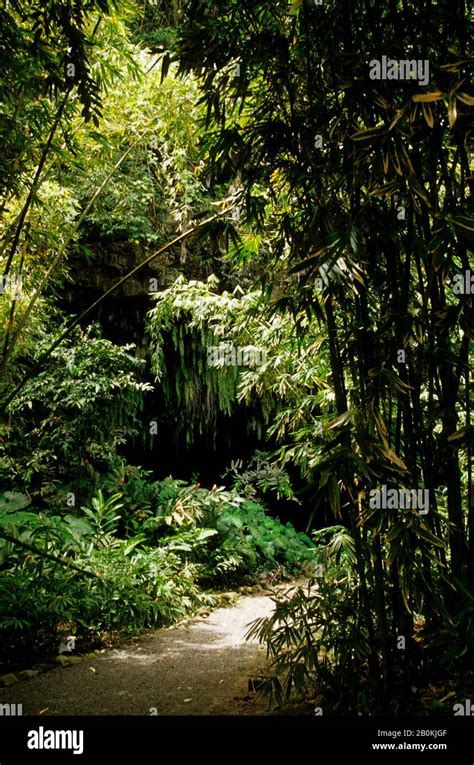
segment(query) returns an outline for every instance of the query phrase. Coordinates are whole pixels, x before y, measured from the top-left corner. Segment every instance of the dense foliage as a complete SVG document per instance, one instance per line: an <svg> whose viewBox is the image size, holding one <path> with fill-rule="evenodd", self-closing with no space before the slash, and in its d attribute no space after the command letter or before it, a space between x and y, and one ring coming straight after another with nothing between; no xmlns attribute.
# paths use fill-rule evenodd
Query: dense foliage
<svg viewBox="0 0 474 765"><path fill-rule="evenodd" d="M469 352L472 347L472 294L454 285L469 278L474 226L468 148L474 98L470 87L472 20L462 3L390 3L373 7L373 3L280 3L191 0L186 6L177 55L182 72L193 71L199 78L207 110L205 142L213 178L218 182L238 176L246 220L270 237L270 260L275 264L276 278L266 275L276 310L309 315L322 324L330 363L333 417L326 427L332 433L322 450L311 423L298 421L287 455L300 464L306 478L328 497L336 520L346 529L354 549L353 586L342 591L324 577L314 601L288 607L296 620L296 635L287 627L295 679L318 674L318 632L302 628L305 609L341 603L335 618L343 628L346 607L352 614L352 628L335 641L322 636L337 678L346 679L344 707L357 708L357 682L344 676L345 655L367 684L370 709L403 708L419 670L417 648L420 630L435 656L452 662L471 654L460 633L472 615L473 543L471 386L469 376ZM416 54L416 58L429 63L430 73L425 82L370 78L369 62L380 54L399 62ZM429 514L421 515L414 509L377 508L368 502L372 492L385 487L429 490ZM271 652L278 652L277 675L289 660L281 628L276 633L263 629ZM458 648L444 655L449 643L442 637L449 612ZM282 267L287 278L285 293L280 290ZM403 651L397 647L399 635L407 642ZM303 653L308 642L311 658Z"/></svg>
<svg viewBox="0 0 474 765"><path fill-rule="evenodd" d="M312 559L312 543L308 537L268 516L263 506L217 487L209 490L171 479L155 482L143 471L134 470L119 480L121 491L106 497L100 488L89 504L76 509L74 494L68 494L69 511L56 514L39 511L30 506L30 498L17 492L7 492L0 496L0 565L3 571L0 583L1 637L6 654L53 652L67 635L74 635L80 647L124 631L132 632L141 628L167 624L195 612L198 607L215 603L208 587L243 582L252 574L267 570L294 571Z"/></svg>
<svg viewBox="0 0 474 765"><path fill-rule="evenodd" d="M372 1L192 0L155 3L127 1L9 3L0 12L0 60L7 74L0 87L2 111L0 290L0 628L9 652L49 650L71 631L86 642L122 631L167 624L212 603L211 589L255 580L260 572L311 573L309 583L278 603L273 617L255 623L250 631L267 644L272 668L265 686L281 706L297 694L318 696L329 711L362 713L439 707L448 693L472 694L474 546L472 471L472 259L474 232L472 157L472 16L462 0ZM223 479L216 466L213 489L165 476L157 454L172 450L166 425L173 422L188 450L176 457L176 476L194 446L219 443L220 432L245 431L247 452L237 440ZM425 64L426 77L372 78L371 61L379 57ZM285 501L308 536L275 517L280 501ZM137 342L120 341L121 321ZM209 446L209 472L221 456Z"/></svg>

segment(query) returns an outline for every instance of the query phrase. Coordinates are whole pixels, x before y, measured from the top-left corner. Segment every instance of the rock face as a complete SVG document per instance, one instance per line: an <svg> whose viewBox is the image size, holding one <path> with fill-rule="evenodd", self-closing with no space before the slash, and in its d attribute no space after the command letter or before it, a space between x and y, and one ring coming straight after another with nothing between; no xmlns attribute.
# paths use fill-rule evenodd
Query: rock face
<svg viewBox="0 0 474 765"><path fill-rule="evenodd" d="M134 343L139 347L144 344L144 322L147 311L151 309L150 289L157 291L165 288L174 282L179 273L176 263L178 253L171 251L159 256L149 264L114 290L87 318L86 323L97 321L101 324L104 336L117 344ZM116 285L118 281L152 254L153 250L147 249L139 243L127 242L88 242L86 246L91 254L89 258L79 249L71 255L68 262L69 272L69 279L64 288L60 307L68 314L79 315L106 292Z"/></svg>
<svg viewBox="0 0 474 765"><path fill-rule="evenodd" d="M91 291L102 294L115 285L119 279L125 275L152 254L154 250L147 250L140 244L128 242L113 242L109 244L104 243L88 244L88 248L94 253L94 257L89 260L79 254L70 259L71 276L76 289L80 292L86 289L90 296ZM172 254L165 253L160 255L148 265L121 285L112 295L116 300L125 297L147 296L150 288L150 278L156 279L157 289L161 289L170 284L179 273L174 266L174 258Z"/></svg>

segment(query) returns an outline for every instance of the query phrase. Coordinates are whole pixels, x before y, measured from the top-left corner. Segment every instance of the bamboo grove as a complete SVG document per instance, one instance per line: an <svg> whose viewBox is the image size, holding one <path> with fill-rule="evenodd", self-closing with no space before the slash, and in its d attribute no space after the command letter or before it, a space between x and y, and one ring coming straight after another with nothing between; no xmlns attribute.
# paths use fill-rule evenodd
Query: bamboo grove
<svg viewBox="0 0 474 765"><path fill-rule="evenodd" d="M1 203L1 317L0 568L18 592L49 579L61 594L68 585L46 566L72 567L79 611L57 614L55 629L74 621L96 636L91 614L99 613L106 628L124 627L126 604L136 604L136 628L166 623L214 600L203 588L279 566L309 576L309 584L249 630L266 644L271 663L265 687L280 705L317 689L329 710L344 713L421 711L420 690L436 679L432 708L442 708L445 689L473 693L474 545L472 386L474 231L472 12L463 0L293 0L184 0L158 4L99 0L89 4L10 3L0 11L5 40L0 59L5 69ZM183 434L184 450L207 442L211 469L218 460L218 437L243 423L249 441L262 449L241 474L233 462L231 487L210 488L161 475L164 422ZM266 490L295 501L288 475L298 477L306 534L266 517ZM34 621L22 618L0 580L0 603L11 649L17 629L31 648ZM133 344L110 331L133 323L110 301L125 300L134 280L141 306ZM102 253L126 252L126 267L105 285ZM116 596L117 612L109 615L100 577ZM133 461L138 449L154 466L147 471ZM241 359L258 352L262 363L247 366ZM23 277L21 297L7 280ZM413 503L422 495L430 498L422 513ZM136 568L138 585L133 593L127 583ZM78 507L65 509L66 498L78 496ZM77 272L87 299L78 299ZM43 612L37 618L49 641ZM208 362L216 347L225 353ZM93 583L77 580L83 570Z"/></svg>
<svg viewBox="0 0 474 765"><path fill-rule="evenodd" d="M213 177L220 182L238 172L248 219L269 229L275 265L286 261L286 290L274 289L274 309L311 313L325 328L335 408L324 466L337 480L325 484L336 519L350 531L355 543L360 633L368 636L367 658L378 695L388 705L394 677L401 668L405 694L416 657L414 617L422 613L432 638L448 613L460 631L471 626L472 596L465 600L465 588L474 581L474 514L472 484L472 293L455 294L455 275L469 279L474 241L472 162L472 18L462 2L385 3L359 2L314 4L306 0L294 3L230 2L207 3L197 0L186 5L187 24L181 34L178 58L182 71L192 70L200 80L207 113L207 145ZM369 509L369 490L378 485L424 487L431 493L430 512L426 517ZM370 81L367 64L382 53L398 61L413 57L431 62L431 80L425 88L414 82ZM396 652L397 634L408 638L407 652Z"/></svg>

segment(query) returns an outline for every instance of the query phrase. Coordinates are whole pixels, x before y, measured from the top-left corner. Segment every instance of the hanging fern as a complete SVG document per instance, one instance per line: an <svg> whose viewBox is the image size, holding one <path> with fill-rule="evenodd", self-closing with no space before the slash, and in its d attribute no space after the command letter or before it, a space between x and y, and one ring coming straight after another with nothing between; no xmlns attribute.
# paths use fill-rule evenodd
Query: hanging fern
<svg viewBox="0 0 474 765"><path fill-rule="evenodd" d="M161 384L166 406L180 412L185 427L187 444L192 443L198 433L216 434L218 414L230 417L243 405L249 408L246 424L248 432L261 437L265 425L275 418L282 404L294 403L301 396L322 387L321 362L314 353L320 350L320 341L314 337L314 329L308 325L304 348L293 334L293 324L287 316L269 316L259 292L244 293L239 287L232 293L218 290L218 279L213 274L205 281L187 281L181 275L172 286L154 296L155 305L149 313L148 328L152 369L156 379ZM219 348L217 361L209 363L208 352L212 348ZM261 363L251 366L244 364L247 358L260 359Z"/></svg>

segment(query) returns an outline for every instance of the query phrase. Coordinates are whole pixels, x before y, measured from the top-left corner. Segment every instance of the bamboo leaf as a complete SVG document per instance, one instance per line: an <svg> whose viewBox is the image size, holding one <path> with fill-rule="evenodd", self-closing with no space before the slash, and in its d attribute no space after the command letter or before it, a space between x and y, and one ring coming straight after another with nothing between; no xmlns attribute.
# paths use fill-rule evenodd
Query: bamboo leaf
<svg viewBox="0 0 474 765"><path fill-rule="evenodd" d="M443 98L444 94L439 91L434 91L429 93L417 94L412 97L412 100L417 103L426 103L435 101Z"/></svg>
<svg viewBox="0 0 474 765"><path fill-rule="evenodd" d="M456 98L462 102L470 106L474 106L474 96L472 96L464 92L461 92L456 94Z"/></svg>
<svg viewBox="0 0 474 765"><path fill-rule="evenodd" d="M379 137L383 135L385 131L383 126L377 126L377 127L359 131L351 135L350 138L355 141L372 140Z"/></svg>
<svg viewBox="0 0 474 765"><path fill-rule="evenodd" d="M454 125L457 119L457 109L456 102L455 98L451 100L450 99L448 106L448 112L449 126L451 129Z"/></svg>
<svg viewBox="0 0 474 765"><path fill-rule="evenodd" d="M427 104L423 102L422 107L423 115L428 126L432 129L434 126L434 120L432 112L428 104Z"/></svg>
<svg viewBox="0 0 474 765"><path fill-rule="evenodd" d="M392 130L408 109L408 104L406 104L403 108L398 111L396 115L391 122L388 129L390 131Z"/></svg>
<svg viewBox="0 0 474 765"><path fill-rule="evenodd" d="M396 454L391 448L387 446L384 450L385 455L387 456L389 460L399 467L402 471L407 471L408 469L405 464Z"/></svg>
<svg viewBox="0 0 474 765"><path fill-rule="evenodd" d="M418 535L423 539L427 541L431 544L444 549L445 545L444 542L436 536L421 522L417 530Z"/></svg>

